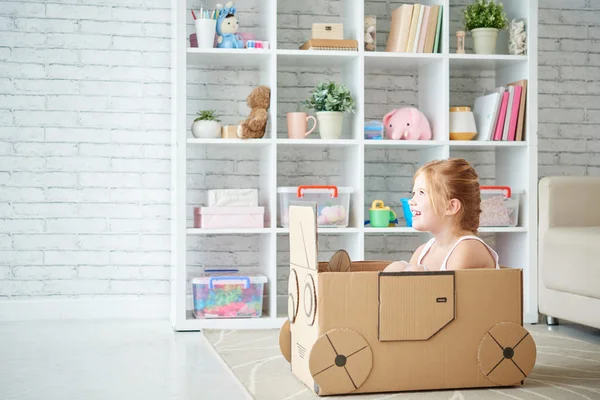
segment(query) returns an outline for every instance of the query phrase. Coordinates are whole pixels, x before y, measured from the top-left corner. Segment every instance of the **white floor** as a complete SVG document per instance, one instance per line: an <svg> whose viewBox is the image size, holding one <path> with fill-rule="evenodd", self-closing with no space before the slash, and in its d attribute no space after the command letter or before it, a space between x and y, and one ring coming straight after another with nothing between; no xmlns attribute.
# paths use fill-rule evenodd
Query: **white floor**
<svg viewBox="0 0 600 400"><path fill-rule="evenodd" d="M52 400L79 399L92 400L133 399L154 400L211 399L243 400L251 398L199 332L174 332L168 321L62 321L58 322L20 322L0 324L0 400ZM580 339L600 345L600 330L561 322L561 325L552 327L536 326L562 335Z"/></svg>
<svg viewBox="0 0 600 400"><path fill-rule="evenodd" d="M121 322L112 321L90 322L61 321L36 323L30 322L0 323L0 399L5 400L78 400L126 400L133 399L154 400L221 399L242 400L251 398L199 332L174 332L168 321L143 321Z"/></svg>

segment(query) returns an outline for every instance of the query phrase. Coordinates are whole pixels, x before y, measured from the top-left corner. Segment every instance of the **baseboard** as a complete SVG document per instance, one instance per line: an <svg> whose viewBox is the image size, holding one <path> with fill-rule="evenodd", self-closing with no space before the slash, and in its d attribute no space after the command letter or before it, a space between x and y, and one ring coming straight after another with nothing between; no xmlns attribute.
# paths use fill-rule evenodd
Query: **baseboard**
<svg viewBox="0 0 600 400"><path fill-rule="evenodd" d="M168 319L170 315L170 296L132 296L130 297L110 297L51 299L36 298L36 299L0 301L0 321L28 321L51 320L82 320L105 319Z"/></svg>

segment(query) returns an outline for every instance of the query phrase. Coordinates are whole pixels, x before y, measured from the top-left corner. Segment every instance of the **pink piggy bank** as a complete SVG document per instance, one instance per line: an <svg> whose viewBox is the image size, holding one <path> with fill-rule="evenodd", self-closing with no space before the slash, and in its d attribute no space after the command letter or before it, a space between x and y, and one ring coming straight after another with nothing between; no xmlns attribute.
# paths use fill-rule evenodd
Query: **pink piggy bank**
<svg viewBox="0 0 600 400"><path fill-rule="evenodd" d="M430 140L432 136L430 125L425 115L420 111L413 107L406 107L395 109L386 114L383 119L383 123L385 128L387 138L395 140Z"/></svg>

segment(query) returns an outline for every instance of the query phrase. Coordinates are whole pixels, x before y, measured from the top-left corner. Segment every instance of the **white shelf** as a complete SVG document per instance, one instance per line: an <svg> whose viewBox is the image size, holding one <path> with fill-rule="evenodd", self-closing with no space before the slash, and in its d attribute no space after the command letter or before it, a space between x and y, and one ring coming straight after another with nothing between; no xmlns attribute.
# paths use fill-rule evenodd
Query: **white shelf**
<svg viewBox="0 0 600 400"><path fill-rule="evenodd" d="M317 227L317 234L339 234L360 233L362 228L355 228L349 227L345 228L341 227L333 227L329 228L321 227ZM276 232L279 234L288 234L290 229L286 228L276 228Z"/></svg>
<svg viewBox="0 0 600 400"><path fill-rule="evenodd" d="M272 139L263 138L259 139L226 139L220 138L210 139L188 138L186 142L190 145L207 145L230 146L267 146L273 143Z"/></svg>
<svg viewBox="0 0 600 400"><path fill-rule="evenodd" d="M484 150L492 148L516 148L527 147L527 141L479 141L475 140L469 141L459 141L449 140L449 146L453 149L467 150L472 149L480 149Z"/></svg>
<svg viewBox="0 0 600 400"><path fill-rule="evenodd" d="M406 233L415 234L419 234L424 232L418 231L411 227L394 227L380 228L364 227L364 234L408 234ZM480 233L508 233L527 232L527 229L523 227L481 227L478 229Z"/></svg>
<svg viewBox="0 0 600 400"><path fill-rule="evenodd" d="M196 228L187 228L187 235L233 235L237 234L241 235L246 234L267 234L272 232L271 228L242 229L218 229Z"/></svg>
<svg viewBox="0 0 600 400"><path fill-rule="evenodd" d="M349 139L330 140L320 139L277 139L276 143L279 146L317 146L340 147L344 147L355 146L361 143L357 140Z"/></svg>
<svg viewBox="0 0 600 400"><path fill-rule="evenodd" d="M181 321L181 325L177 327L179 330L186 331L190 331L206 329L239 329L241 324L244 329L278 329L282 326L286 319L285 317L271 317L267 315L264 315L258 318L218 319L203 319L194 317L191 311L186 312L186 319Z"/></svg>
<svg viewBox="0 0 600 400"><path fill-rule="evenodd" d="M216 66L259 67L269 60L274 51L267 49L225 49L215 48L209 49L187 48L187 65L192 66Z"/></svg>
<svg viewBox="0 0 600 400"><path fill-rule="evenodd" d="M364 52L365 62L365 69L376 68L402 70L415 69L434 62L442 62L445 58L445 56L441 54L421 53L404 53L382 52Z"/></svg>
<svg viewBox="0 0 600 400"><path fill-rule="evenodd" d="M357 60L360 56L359 52L355 51L338 51L304 50L277 50L277 60L278 66L305 67L327 67L332 68L340 64L345 64Z"/></svg>
<svg viewBox="0 0 600 400"><path fill-rule="evenodd" d="M364 140L365 147L371 147L375 148L384 147L394 148L417 149L424 149L436 147L442 147L448 145L448 141L442 140Z"/></svg>
<svg viewBox="0 0 600 400"><path fill-rule="evenodd" d="M537 321L537 228L537 89L537 26L538 0L505 2L505 9L509 18L525 17L528 22L528 56L503 55L449 54L450 42L456 40L450 24L450 8L464 3L454 0L436 0L432 2L444 6L440 50L438 54L371 52L363 51L365 1L345 0L340 3L340 22L344 23L345 36L359 41L359 51L312 51L277 48L286 38L278 40L278 12L285 13L285 3L275 0L260 0L261 12L254 22L257 36L270 42L272 49L200 49L188 47L190 15L184 0L176 0L173 14L173 87L172 148L173 240L172 321L175 330L222 329L278 329L285 320L285 304L277 305L278 247L288 228L274 227L279 210L277 187L287 180L305 181L316 175L324 180L339 173L340 186L354 187L348 228L318 228L318 234L332 237L328 239L348 250L353 260L363 260L373 238L368 235L413 235L421 233L409 227L375 228L362 225L368 217L370 195L366 190L372 164L380 159L396 166L406 163L421 164L431 160L451 157L455 151L481 156L488 151L495 157L495 165L485 165L487 178L525 193L520 202L518 227L480 227L479 233L494 235L502 264L524 269L524 322ZM254 235L261 267L269 281L267 297L269 315L254 319L195 319L188 309L188 242L203 243L207 234L212 246L222 240L226 247L235 235ZM489 90L522 79L528 79L525 141L449 141L449 105L459 98L456 91L450 92L453 79L461 79L468 83L470 72L486 71L485 78L494 81L470 92ZM246 168L258 185L260 202L273 225L259 229L196 229L187 227L189 208L202 188L204 166L212 173L210 185L219 185L214 176L224 167L224 189L245 183L243 176ZM356 112L348 118L343 140L321 140L317 129L307 139L291 140L286 137L285 113L295 107L309 92L315 76L332 76L349 86L356 100ZM190 116L198 104L212 105L207 87L226 81L229 91L215 96L215 108L227 109L226 118L234 122L245 107L245 97L250 87L261 84L272 88L268 130L262 139L200 139L189 137ZM403 93L388 96L388 104L373 103L370 96L378 90L392 92L386 82L394 87L397 78L400 91L414 83L406 97L428 116L434 133L434 139L419 141L385 140L363 140L364 123L400 105L405 98ZM310 164L311 159L322 160L328 170L322 174ZM188 175L188 151L198 172ZM293 84L284 74L294 74L296 69L304 68ZM239 94L230 82L236 79L243 90ZM298 153L309 158L294 166ZM402 182L405 176L390 175L389 180ZM294 87L303 93L294 93L288 87ZM498 38L506 43L506 32ZM187 90L197 91L191 97ZM225 76L214 75L225 71Z"/></svg>
<svg viewBox="0 0 600 400"><path fill-rule="evenodd" d="M499 68L510 67L520 63L528 63L528 56L521 56L497 54L488 55L470 54L449 54L450 64L450 68L457 68L473 70L493 70Z"/></svg>

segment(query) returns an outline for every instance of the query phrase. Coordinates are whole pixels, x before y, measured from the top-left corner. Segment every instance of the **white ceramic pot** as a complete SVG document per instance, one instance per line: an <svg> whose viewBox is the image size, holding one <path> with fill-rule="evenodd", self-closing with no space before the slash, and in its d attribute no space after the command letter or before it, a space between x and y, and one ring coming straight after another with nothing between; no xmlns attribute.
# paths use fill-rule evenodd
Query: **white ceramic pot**
<svg viewBox="0 0 600 400"><path fill-rule="evenodd" d="M322 139L340 139L342 134L343 120L343 112L322 111L316 113L318 121L319 128L319 132Z"/></svg>
<svg viewBox="0 0 600 400"><path fill-rule="evenodd" d="M474 45L474 49L476 54L495 54L496 50L496 45L498 33L498 29L494 28L478 28L471 31L473 37Z"/></svg>
<svg viewBox="0 0 600 400"><path fill-rule="evenodd" d="M461 106L457 107L450 107L449 121L450 129L450 140L472 140L477 134L477 130L473 112L472 112L470 107L466 106Z"/></svg>
<svg viewBox="0 0 600 400"><path fill-rule="evenodd" d="M221 138L221 125L219 122L210 120L200 120L193 123L191 129L192 133L195 138Z"/></svg>

